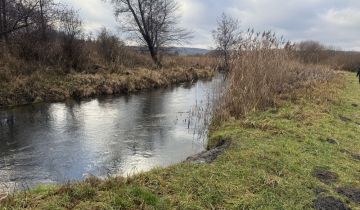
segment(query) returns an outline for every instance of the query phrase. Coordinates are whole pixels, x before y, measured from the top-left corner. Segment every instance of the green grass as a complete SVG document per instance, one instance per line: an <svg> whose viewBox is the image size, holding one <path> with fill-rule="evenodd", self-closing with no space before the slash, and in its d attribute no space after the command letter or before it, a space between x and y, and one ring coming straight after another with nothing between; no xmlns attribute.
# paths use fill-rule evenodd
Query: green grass
<svg viewBox="0 0 360 210"><path fill-rule="evenodd" d="M29 193L23 193L10 198L3 203L5 209L29 208L50 209L140 209L268 209L311 209L316 196L333 196L343 201L353 209L360 209L360 205L353 202L335 192L336 187L349 186L360 188L360 162L350 155L360 153L360 127L355 122L360 122L360 87L352 74L346 74L343 79L298 93L297 100L281 102L280 108L252 114L243 120L232 121L224 124L212 132L211 139L228 138L232 141L231 147L212 164L201 164L183 163L164 169L156 169L129 179L115 178L102 181L91 179L81 183L59 187L42 187ZM328 185L321 182L312 175L316 168L325 168L337 174L339 178L337 182ZM318 195L313 191L317 188L321 188L327 191ZM331 144L327 142L328 138L336 139L340 144ZM352 121L348 122L342 121L339 116L349 117ZM342 85L339 81L343 82L347 85Z"/></svg>

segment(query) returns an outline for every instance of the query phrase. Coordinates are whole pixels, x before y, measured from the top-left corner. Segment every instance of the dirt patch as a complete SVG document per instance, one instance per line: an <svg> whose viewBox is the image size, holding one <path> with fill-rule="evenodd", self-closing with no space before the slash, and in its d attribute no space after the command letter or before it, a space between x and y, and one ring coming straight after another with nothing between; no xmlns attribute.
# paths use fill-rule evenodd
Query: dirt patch
<svg viewBox="0 0 360 210"><path fill-rule="evenodd" d="M230 140L222 140L217 147L214 148L192 156L188 157L186 161L184 162L202 163L211 163L221 154L229 147L231 143Z"/></svg>
<svg viewBox="0 0 360 210"><path fill-rule="evenodd" d="M358 107L360 105L356 104L353 103L352 106L354 107Z"/></svg>
<svg viewBox="0 0 360 210"><path fill-rule="evenodd" d="M349 118L345 116L339 115L339 118L344 122L350 122L353 121Z"/></svg>
<svg viewBox="0 0 360 210"><path fill-rule="evenodd" d="M316 168L313 173L313 176L320 180L322 182L328 185L334 183L338 180L338 175L336 173L332 172L327 169L323 168Z"/></svg>
<svg viewBox="0 0 360 210"><path fill-rule="evenodd" d="M351 154L351 156L355 159L360 161L360 154Z"/></svg>
<svg viewBox="0 0 360 210"><path fill-rule="evenodd" d="M336 192L344 196L345 196L354 202L355 202L359 204L360 204L360 189L358 189L350 187L340 187L342 188L337 188Z"/></svg>
<svg viewBox="0 0 360 210"><path fill-rule="evenodd" d="M331 144L334 144L339 145L340 144L338 140L332 138L328 138L326 141Z"/></svg>
<svg viewBox="0 0 360 210"><path fill-rule="evenodd" d="M350 151L345 149L341 149L340 151L345 154L349 155L354 159L360 161L360 154L354 153Z"/></svg>
<svg viewBox="0 0 360 210"><path fill-rule="evenodd" d="M337 199L331 196L327 196L329 197L320 197L315 200L313 204L314 209L319 210L348 210L352 209L350 208L340 200Z"/></svg>

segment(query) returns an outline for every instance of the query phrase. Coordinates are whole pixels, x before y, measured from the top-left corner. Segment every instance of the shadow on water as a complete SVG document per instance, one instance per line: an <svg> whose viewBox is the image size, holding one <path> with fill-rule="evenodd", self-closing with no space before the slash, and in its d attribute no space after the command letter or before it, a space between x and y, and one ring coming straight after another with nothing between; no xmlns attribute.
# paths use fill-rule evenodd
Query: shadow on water
<svg viewBox="0 0 360 210"><path fill-rule="evenodd" d="M14 185L21 186L27 185L32 186L41 183L61 183L71 180L80 180L89 174L102 177L114 175L127 175L149 170L155 167L163 167L183 161L188 157L204 150L206 141L207 126L212 90L221 82L221 78L216 78L211 81L200 81L194 84L189 84L171 88L148 91L133 95L112 97L105 97L81 102L69 101L65 103L44 104L30 105L0 112L0 184L8 186Z"/></svg>

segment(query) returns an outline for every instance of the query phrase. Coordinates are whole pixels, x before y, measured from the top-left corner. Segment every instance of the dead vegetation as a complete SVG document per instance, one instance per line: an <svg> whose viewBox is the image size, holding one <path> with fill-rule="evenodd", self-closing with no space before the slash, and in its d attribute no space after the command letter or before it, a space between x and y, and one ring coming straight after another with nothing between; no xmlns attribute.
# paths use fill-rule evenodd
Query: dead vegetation
<svg viewBox="0 0 360 210"><path fill-rule="evenodd" d="M339 70L354 71L360 66L360 53L358 52L347 51L343 51L334 47L324 45L317 41L307 40L296 44L295 49L295 53L297 57L301 62L309 64L317 64L330 66L333 69Z"/></svg>
<svg viewBox="0 0 360 210"><path fill-rule="evenodd" d="M93 74L83 73L74 73L65 75L61 75L51 72L45 72L39 71L29 75L20 75L14 78L12 76L2 75L2 83L0 83L0 108L10 106L41 102L45 101L50 102L64 101L65 99L72 98L79 99L92 97L101 95L118 94L125 93L125 94L147 89L164 87L183 82L194 81L201 78L208 78L213 75L213 71L209 68L205 69L176 67L173 68L160 70L151 70L144 68L140 68L135 70L119 72L101 72Z"/></svg>
<svg viewBox="0 0 360 210"><path fill-rule="evenodd" d="M254 30L250 30L242 34L242 38L238 43L236 48L231 56L231 66L229 74L227 78L228 83L224 94L219 102L219 106L216 111L216 119L220 121L226 120L233 117L238 118L245 117L248 113L270 107L275 107L280 96L291 98L291 94L297 89L309 87L316 83L330 81L333 77L333 72L329 67L324 65L306 64L298 60L295 54L294 45L279 38L271 32L255 33Z"/></svg>

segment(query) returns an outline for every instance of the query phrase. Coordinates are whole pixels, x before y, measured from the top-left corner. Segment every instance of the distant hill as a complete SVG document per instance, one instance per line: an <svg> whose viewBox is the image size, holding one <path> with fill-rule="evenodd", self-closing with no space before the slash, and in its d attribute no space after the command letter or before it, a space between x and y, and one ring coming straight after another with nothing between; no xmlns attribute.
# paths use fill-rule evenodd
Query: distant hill
<svg viewBox="0 0 360 210"><path fill-rule="evenodd" d="M166 52L171 54L186 55L204 55L210 52L211 52L211 50L199 48L180 47L168 47L170 48L166 48ZM143 51L141 52L147 51L147 49L146 47L132 46L130 47L136 50Z"/></svg>
<svg viewBox="0 0 360 210"><path fill-rule="evenodd" d="M171 47L173 48L168 48L168 52L170 53L182 55L202 55L206 54L210 52L211 51L207 49L197 48L180 47Z"/></svg>

